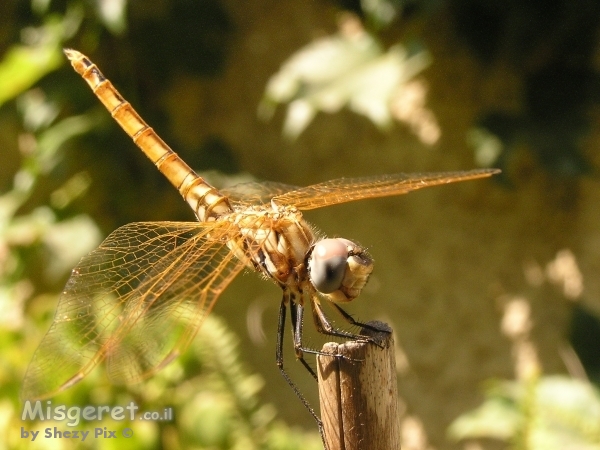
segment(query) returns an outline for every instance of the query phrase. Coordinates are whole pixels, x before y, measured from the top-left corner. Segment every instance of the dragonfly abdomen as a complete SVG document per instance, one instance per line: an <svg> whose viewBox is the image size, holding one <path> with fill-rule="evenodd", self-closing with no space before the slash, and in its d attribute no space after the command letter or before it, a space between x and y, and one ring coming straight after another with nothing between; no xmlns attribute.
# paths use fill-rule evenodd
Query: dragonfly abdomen
<svg viewBox="0 0 600 450"><path fill-rule="evenodd" d="M134 142L155 165L179 192L192 208L200 221L214 220L220 215L232 212L228 199L220 194L217 190L198 175L178 156L136 112L129 102L125 100L111 82L100 71L97 66L81 53L67 48L65 52L75 70L81 75L115 120L133 140Z"/></svg>

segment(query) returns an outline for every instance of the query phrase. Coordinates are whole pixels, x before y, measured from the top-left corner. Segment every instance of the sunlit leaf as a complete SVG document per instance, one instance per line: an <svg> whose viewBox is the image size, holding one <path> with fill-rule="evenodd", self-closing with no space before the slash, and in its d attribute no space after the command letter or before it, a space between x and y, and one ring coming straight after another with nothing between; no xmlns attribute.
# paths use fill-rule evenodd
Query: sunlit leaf
<svg viewBox="0 0 600 450"><path fill-rule="evenodd" d="M59 108L55 103L48 100L44 92L39 87L28 91L17 98L17 106L23 118L23 126L29 131L34 132L47 127L55 120L59 113Z"/></svg>
<svg viewBox="0 0 600 450"><path fill-rule="evenodd" d="M76 174L68 180L59 188L54 191L50 196L50 202L52 206L58 209L62 209L69 205L74 200L84 195L91 183L91 179L88 173L83 171Z"/></svg>
<svg viewBox="0 0 600 450"><path fill-rule="evenodd" d="M264 97L278 103L289 101L304 89L325 86L345 75L351 70L379 56L382 52L381 48L369 34L363 33L357 36L350 36L341 33L316 40L294 54L284 63L279 71L269 79Z"/></svg>
<svg viewBox="0 0 600 450"><path fill-rule="evenodd" d="M68 117L50 127L39 134L37 142L37 158L43 173L46 173L53 169L58 161L59 156L59 152L65 142L76 136L82 135L91 130L98 122L98 116L93 113L87 113L81 115Z"/></svg>
<svg viewBox="0 0 600 450"><path fill-rule="evenodd" d="M127 19L126 14L127 0L96 0L96 4L98 12L98 15L101 21L113 34L120 35L124 33L127 27Z"/></svg>
<svg viewBox="0 0 600 450"><path fill-rule="evenodd" d="M417 103L418 107L399 115L396 102L406 83L431 63L430 55L422 50L411 55L403 46L397 45L384 52L373 37L364 30L358 19L349 16L340 26L340 33L317 40L295 53L268 82L263 100L259 106L259 117L269 119L278 103L290 103L283 130L284 135L293 140L302 133L319 111L334 113L346 106L356 113L366 116L380 128L388 128L394 119L408 123L424 143L431 144L437 140L439 132L431 131L431 125L438 127L432 114L423 108L425 91ZM428 124L430 129L422 130Z"/></svg>
<svg viewBox="0 0 600 450"><path fill-rule="evenodd" d="M452 423L448 430L449 435L456 440L478 438L494 438L513 443L517 448L557 450L568 448L587 450L600 449L600 393L590 383L562 376L547 376L535 381L511 381L492 384L486 393L486 399L483 404L474 410L463 414Z"/></svg>
<svg viewBox="0 0 600 450"><path fill-rule="evenodd" d="M50 280L55 280L77 264L81 256L93 250L102 240L102 235L98 227L88 216L80 215L57 223L52 226L44 233L43 240L49 251L51 256L46 267L46 274Z"/></svg>
<svg viewBox="0 0 600 450"><path fill-rule="evenodd" d="M467 143L473 148L475 156L475 160L479 166L488 167L494 165L504 150L504 145L498 137L484 128L475 127L470 129L467 135Z"/></svg>
<svg viewBox="0 0 600 450"><path fill-rule="evenodd" d="M28 89L33 85L41 78L50 72L58 68L63 62L63 58L58 45L52 46L33 47L25 46L15 46L8 50L4 58L0 64L0 105L18 95Z"/></svg>
<svg viewBox="0 0 600 450"><path fill-rule="evenodd" d="M480 406L476 409L462 415L451 424L448 430L449 435L456 440L472 438L481 438L485 437L506 440L513 436L518 429L521 422L521 415L516 404L510 402L505 399L496 397L488 399Z"/></svg>
<svg viewBox="0 0 600 450"><path fill-rule="evenodd" d="M377 28L382 28L390 24L398 15L401 8L402 0L361 0L360 2L362 10L372 23L374 23Z"/></svg>
<svg viewBox="0 0 600 450"><path fill-rule="evenodd" d="M24 92L31 87L44 76L60 67L65 62L61 49L63 41L68 38L78 29L82 15L81 10L77 7L71 7L64 17L50 17L43 26L36 28L31 27L23 30L22 35L25 45L16 45L8 49L0 63L0 105Z"/></svg>

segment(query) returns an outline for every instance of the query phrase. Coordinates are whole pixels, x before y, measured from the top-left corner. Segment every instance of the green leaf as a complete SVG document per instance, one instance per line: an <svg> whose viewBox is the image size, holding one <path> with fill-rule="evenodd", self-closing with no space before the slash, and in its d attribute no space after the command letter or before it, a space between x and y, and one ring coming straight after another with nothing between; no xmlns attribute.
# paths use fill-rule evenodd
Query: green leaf
<svg viewBox="0 0 600 450"><path fill-rule="evenodd" d="M474 410L462 415L453 422L448 429L449 436L455 440L474 438L494 438L504 440L510 439L516 432L519 428L522 421L522 416L516 404L500 397L494 397L488 399L480 406Z"/></svg>

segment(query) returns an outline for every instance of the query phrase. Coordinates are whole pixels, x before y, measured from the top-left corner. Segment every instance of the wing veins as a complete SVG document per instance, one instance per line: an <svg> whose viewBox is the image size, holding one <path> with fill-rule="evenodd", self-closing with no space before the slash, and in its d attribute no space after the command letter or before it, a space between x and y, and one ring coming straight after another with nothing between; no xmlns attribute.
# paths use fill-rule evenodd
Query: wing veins
<svg viewBox="0 0 600 450"><path fill-rule="evenodd" d="M305 187L276 196L271 200L279 205L291 205L301 210L307 210L364 199L398 195L426 187L431 186L488 177L500 171L496 169L477 169L472 171L452 172L404 174L404 173L371 177L351 178L341 178Z"/></svg>

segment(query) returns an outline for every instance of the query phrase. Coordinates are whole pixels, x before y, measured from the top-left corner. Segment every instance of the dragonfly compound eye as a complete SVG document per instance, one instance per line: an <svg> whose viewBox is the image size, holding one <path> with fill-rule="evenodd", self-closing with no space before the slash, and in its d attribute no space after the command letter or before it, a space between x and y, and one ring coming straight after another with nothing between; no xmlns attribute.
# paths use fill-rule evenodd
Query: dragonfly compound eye
<svg viewBox="0 0 600 450"><path fill-rule="evenodd" d="M331 293L339 289L345 274L348 254L348 248L346 244L339 239L325 239L320 241L314 246L309 264L311 282L318 291L325 294Z"/></svg>
<svg viewBox="0 0 600 450"><path fill-rule="evenodd" d="M320 293L325 294L331 300L337 302L347 302L357 297L364 286L373 267L372 261L360 247L348 240L339 238L337 239L324 239L316 243L309 261L310 279L313 285Z"/></svg>

